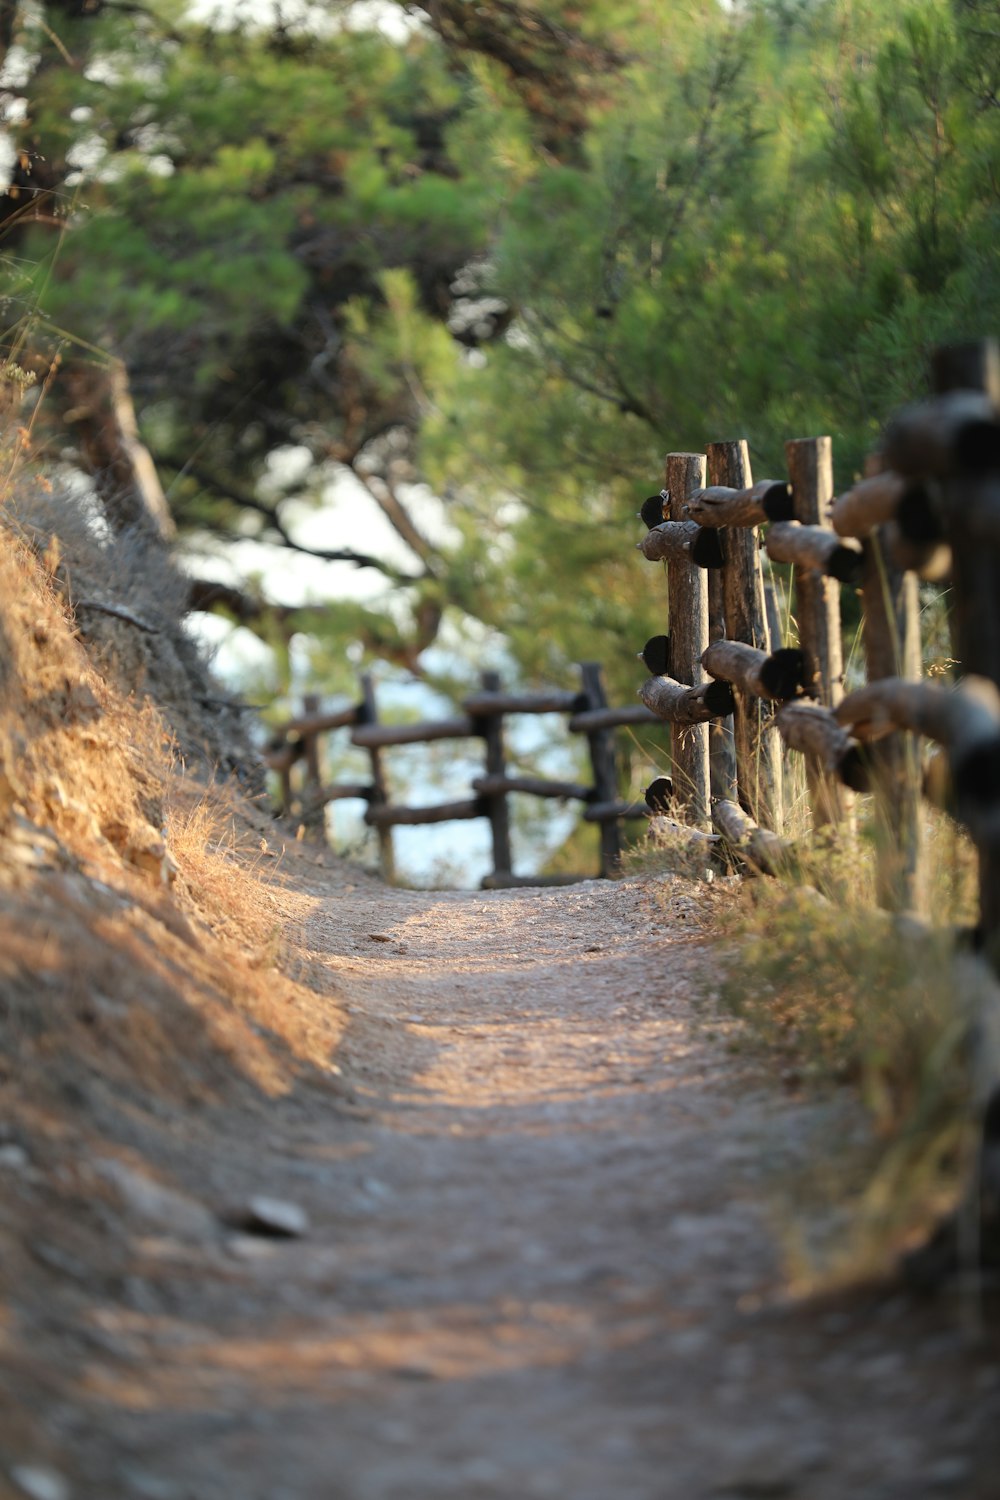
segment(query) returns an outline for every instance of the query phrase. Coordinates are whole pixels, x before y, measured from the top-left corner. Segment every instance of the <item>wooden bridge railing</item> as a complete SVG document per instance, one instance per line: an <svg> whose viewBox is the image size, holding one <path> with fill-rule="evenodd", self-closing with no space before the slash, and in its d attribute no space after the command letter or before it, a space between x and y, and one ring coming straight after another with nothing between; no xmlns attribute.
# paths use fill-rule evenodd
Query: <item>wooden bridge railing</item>
<svg viewBox="0 0 1000 1500"><path fill-rule="evenodd" d="M361 701L328 713L321 712L315 695L304 699L302 714L283 725L273 738L264 758L280 780L282 810L310 822L321 820L326 803L355 797L366 802L365 820L379 835L381 871L388 881L395 877L392 828L485 818L490 822L494 870L483 879L483 888L568 884L588 877L584 875L520 876L513 872L508 798L512 793L582 803L584 821L598 825L600 837L600 876L613 874L621 860L621 821L651 817L648 802L630 803L619 798L614 731L624 725L659 725L658 717L642 705L608 706L599 664L582 664L580 691L503 692L498 673L483 673L481 690L465 698L461 716L426 722L393 725L380 722L371 676L363 676ZM383 753L397 746L479 738L484 746L483 774L472 779L468 797L429 806L405 806L391 802ZM591 784L513 774L507 768L503 720L512 714L567 714L569 732L587 737L592 775ZM322 783L322 737L349 728L351 743L369 752L372 773L368 783Z"/></svg>

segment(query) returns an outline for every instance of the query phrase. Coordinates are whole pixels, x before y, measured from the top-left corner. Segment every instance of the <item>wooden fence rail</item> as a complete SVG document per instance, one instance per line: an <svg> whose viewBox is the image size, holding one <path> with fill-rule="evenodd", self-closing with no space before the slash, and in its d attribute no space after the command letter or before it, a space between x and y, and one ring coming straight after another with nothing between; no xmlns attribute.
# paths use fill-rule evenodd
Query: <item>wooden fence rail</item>
<svg viewBox="0 0 1000 1500"><path fill-rule="evenodd" d="M561 885L584 879L587 875L523 876L513 873L508 796L514 794L581 803L584 821L597 825L600 843L599 876L609 876L617 870L621 856L621 822L651 817L649 803L625 801L619 797L614 731L623 726L659 726L660 718L643 705L608 706L599 664L583 663L579 691L504 692L496 673L483 673L481 690L465 697L462 716L419 723L385 724L379 720L372 677L363 676L360 702L323 713L315 697L305 698L302 713L277 730L264 757L279 779L281 810L308 823L321 823L325 804L353 797L366 802L365 820L379 835L382 876L391 881L395 874L392 828L485 818L490 824L494 868L482 881L484 888L537 885ZM483 742L484 774L471 778L470 796L430 806L406 807L390 800L383 753L399 746L471 739ZM567 731L587 739L592 773L591 783L509 774L506 763L504 721L509 715L556 714L567 716ZM369 753L372 777L368 783L323 783L323 737L339 730L350 730L350 742Z"/></svg>

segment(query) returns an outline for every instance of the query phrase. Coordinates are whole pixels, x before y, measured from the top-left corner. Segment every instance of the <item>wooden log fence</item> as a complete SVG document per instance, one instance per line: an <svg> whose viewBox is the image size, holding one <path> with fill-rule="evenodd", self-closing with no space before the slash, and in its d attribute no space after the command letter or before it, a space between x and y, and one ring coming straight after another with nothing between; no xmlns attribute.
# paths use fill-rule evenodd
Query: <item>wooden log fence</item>
<svg viewBox="0 0 1000 1500"><path fill-rule="evenodd" d="M786 443L787 477L752 482L745 442L711 442L703 454L667 454L665 487L640 513L649 530L637 546L648 560L666 562L669 636L654 637L640 653L651 674L638 690L643 705L673 726L673 815L695 829L705 829L707 812L729 853L760 870L789 868L789 862L760 854L765 837L783 833L782 752L804 756L814 830L851 838L854 794L874 794L878 901L891 912L920 911L926 902L922 806L925 788L966 824L979 851L981 931L1000 973L1000 737L990 685L1000 683L1000 596L995 584L1000 540L1000 355L995 341L938 350L934 358L935 394L892 417L864 476L838 496L833 488L832 444L825 436ZM952 655L967 675L955 691L922 681L919 579L950 580ZM840 592L846 586L861 594L865 686L846 695ZM761 549L769 562L791 572L796 643L779 641L761 566ZM685 739L696 731L710 738L707 804L704 775L683 762ZM710 533L720 540L708 574L693 552ZM706 685L705 673L732 693L732 739L727 704ZM925 774L924 743L943 747Z"/></svg>
<svg viewBox="0 0 1000 1500"><path fill-rule="evenodd" d="M387 724L379 720L373 681L369 675L362 677L360 701L324 713L316 696L306 696L301 714L284 724L273 736L264 758L278 779L280 811L314 827L322 823L326 804L353 797L367 804L363 818L378 834L382 875L391 882L395 877L394 827L488 819L491 833L493 870L482 881L483 889L570 884L588 875L524 876L513 871L508 797L513 794L581 803L583 820L596 826L600 844L599 876L615 874L621 859L621 823L651 819L656 809L645 801L625 801L619 795L614 731L622 727L661 726L662 716L639 704L609 706L599 664L583 663L580 690L505 692L496 673L483 673L481 689L463 699L463 714L426 722ZM483 744L483 774L471 778L470 795L430 806L403 806L391 800L384 756L394 748L447 741L478 740ZM526 714L566 715L568 733L586 737L593 779L590 783L514 774L507 767L504 724L507 717ZM349 730L349 742L368 754L371 770L369 782L323 783L323 737L339 730ZM712 682L705 688L731 709L731 695L725 686Z"/></svg>

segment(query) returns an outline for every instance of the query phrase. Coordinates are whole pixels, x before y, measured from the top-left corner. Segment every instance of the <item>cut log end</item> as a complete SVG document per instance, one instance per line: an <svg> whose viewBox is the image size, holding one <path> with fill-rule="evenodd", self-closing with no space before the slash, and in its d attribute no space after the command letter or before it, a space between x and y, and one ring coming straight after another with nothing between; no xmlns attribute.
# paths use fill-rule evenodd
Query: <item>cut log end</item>
<svg viewBox="0 0 1000 1500"><path fill-rule="evenodd" d="M703 701L713 717L726 717L734 712L735 700L731 684L722 680L714 680L705 685L703 692Z"/></svg>
<svg viewBox="0 0 1000 1500"><path fill-rule="evenodd" d="M966 423L957 431L954 447L955 460L960 472L970 475L979 475L1000 469L1000 421L979 420Z"/></svg>
<svg viewBox="0 0 1000 1500"><path fill-rule="evenodd" d="M668 813L673 803L673 784L670 777L658 777L645 789L644 798L647 807L655 814Z"/></svg>
<svg viewBox="0 0 1000 1500"><path fill-rule="evenodd" d="M856 547L841 546L832 552L827 563L827 573L840 583L856 585L861 582L864 569L864 560L862 552Z"/></svg>
<svg viewBox="0 0 1000 1500"><path fill-rule="evenodd" d="M648 497L642 504L638 513L639 518L644 522L648 529L652 529L658 525L667 518L663 493Z"/></svg>
<svg viewBox="0 0 1000 1500"><path fill-rule="evenodd" d="M645 644L642 651L638 654L652 676L663 676L669 674L670 639L668 635L661 635L650 638Z"/></svg>
<svg viewBox="0 0 1000 1500"><path fill-rule="evenodd" d="M795 519L793 491L791 485L786 483L775 483L766 492L762 498L761 503L768 521L773 522L789 521Z"/></svg>
<svg viewBox="0 0 1000 1500"><path fill-rule="evenodd" d="M771 698L778 701L788 700L797 696L800 689L805 689L809 686L808 663L805 653L797 648L783 647L776 651L762 663L759 674L762 685Z"/></svg>
<svg viewBox="0 0 1000 1500"><path fill-rule="evenodd" d="M720 532L712 528L701 527L693 539L690 548L690 557L697 566L707 570L720 569L725 566L725 554Z"/></svg>

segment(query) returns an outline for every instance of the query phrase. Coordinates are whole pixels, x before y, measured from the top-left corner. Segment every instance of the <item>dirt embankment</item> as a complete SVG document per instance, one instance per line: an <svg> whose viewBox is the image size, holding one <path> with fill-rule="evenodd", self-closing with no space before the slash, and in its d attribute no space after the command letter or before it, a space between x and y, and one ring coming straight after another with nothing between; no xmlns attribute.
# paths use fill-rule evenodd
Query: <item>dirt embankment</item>
<svg viewBox="0 0 1000 1500"><path fill-rule="evenodd" d="M849 1100L802 1101L728 1044L727 1028L699 1002L718 906L683 881L475 895L387 891L173 764L160 717L87 654L54 569L28 548L0 552L0 1497L248 1500L518 1500L527 1496L677 1500L706 1496L887 1500L953 1494L983 1500L995 1495L1000 1368L962 1301L919 1304L890 1289L822 1305L791 1301L773 1213L774 1181L856 1127Z"/></svg>

